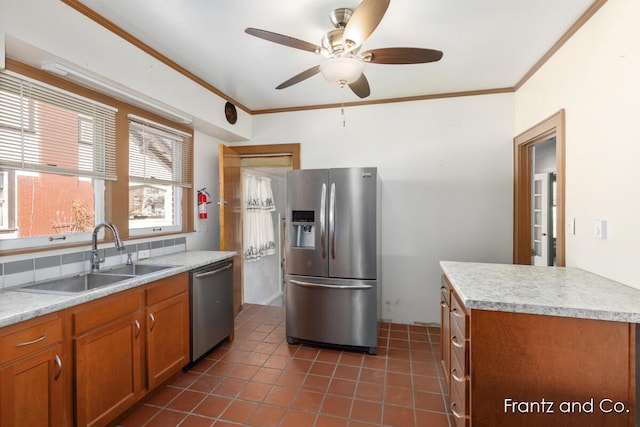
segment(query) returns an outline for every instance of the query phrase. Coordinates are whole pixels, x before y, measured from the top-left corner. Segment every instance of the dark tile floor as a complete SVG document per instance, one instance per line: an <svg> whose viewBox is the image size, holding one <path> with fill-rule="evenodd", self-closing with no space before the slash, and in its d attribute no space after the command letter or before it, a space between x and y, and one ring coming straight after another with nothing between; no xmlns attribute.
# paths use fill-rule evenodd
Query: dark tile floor
<svg viewBox="0 0 640 427"><path fill-rule="evenodd" d="M287 345L285 338L283 307L246 305L236 318L235 341L223 343L189 371L180 375L118 424L123 427L156 426L272 426L276 427L333 426L401 426L442 427L450 425L445 408L444 380L439 367L439 329L421 326L380 323L378 355L299 345Z"/></svg>

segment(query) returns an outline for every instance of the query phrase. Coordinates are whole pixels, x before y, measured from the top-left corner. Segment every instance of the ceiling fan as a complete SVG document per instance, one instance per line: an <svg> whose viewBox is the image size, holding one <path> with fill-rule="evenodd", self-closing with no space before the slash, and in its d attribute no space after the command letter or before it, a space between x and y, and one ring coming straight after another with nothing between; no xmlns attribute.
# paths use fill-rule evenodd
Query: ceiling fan
<svg viewBox="0 0 640 427"><path fill-rule="evenodd" d="M365 63L388 64L415 64L439 61L443 55L441 51L429 49L406 47L379 48L360 52L362 45L379 24L389 6L390 0L363 0L356 9L342 8L333 10L329 16L335 28L324 34L319 45L288 36L256 28L246 28L245 32L256 37L294 48L315 53L326 58L323 62L300 73L280 84L276 89L283 89L303 81L320 72L330 83L336 83L342 87L346 85L360 98L365 98L370 95L369 83L363 72Z"/></svg>

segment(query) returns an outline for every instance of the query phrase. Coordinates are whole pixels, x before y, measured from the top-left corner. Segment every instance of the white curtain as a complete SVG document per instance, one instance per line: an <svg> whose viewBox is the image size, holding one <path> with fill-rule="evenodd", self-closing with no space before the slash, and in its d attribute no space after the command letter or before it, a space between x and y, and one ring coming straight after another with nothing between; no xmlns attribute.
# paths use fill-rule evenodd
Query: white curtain
<svg viewBox="0 0 640 427"><path fill-rule="evenodd" d="M245 250L244 255L245 259L249 261L256 261L261 259L262 257L275 254L274 226L271 212L275 210L275 206L270 179L247 174L244 181L245 185L244 188L245 208L244 219L245 223L244 232L244 246Z"/></svg>

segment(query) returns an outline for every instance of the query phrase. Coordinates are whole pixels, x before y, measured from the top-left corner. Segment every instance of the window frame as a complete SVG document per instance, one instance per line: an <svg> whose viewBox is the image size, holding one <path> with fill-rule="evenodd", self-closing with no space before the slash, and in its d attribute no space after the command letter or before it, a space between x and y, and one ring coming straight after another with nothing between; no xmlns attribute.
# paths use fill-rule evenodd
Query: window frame
<svg viewBox="0 0 640 427"><path fill-rule="evenodd" d="M128 203L118 203L119 200L126 200L129 191L128 168L128 115L135 115L154 122L173 128L191 135L192 145L194 141L194 130L184 124L167 119L144 109L119 100L113 97L79 85L8 57L5 64L7 70L58 88L102 103L117 108L116 119L116 174L120 178L116 181L104 181L104 188L103 195L99 197L101 205L104 209L104 214L101 220L107 220L116 225L123 240L132 240L154 236L183 234L194 231L194 209L193 205L194 197L193 188L181 188L181 199L177 204L179 208L180 229L168 229L164 227L160 231L149 234L140 235L129 232L128 221ZM44 244L40 243L34 243L18 248L0 248L0 252L2 256L22 253L83 246L90 244L91 240L91 233L74 233L86 235L85 239L79 241L61 240L48 241ZM193 182L194 151L193 146L190 155L190 181ZM99 242L113 241L112 233L100 233ZM96 205L96 216L99 209Z"/></svg>

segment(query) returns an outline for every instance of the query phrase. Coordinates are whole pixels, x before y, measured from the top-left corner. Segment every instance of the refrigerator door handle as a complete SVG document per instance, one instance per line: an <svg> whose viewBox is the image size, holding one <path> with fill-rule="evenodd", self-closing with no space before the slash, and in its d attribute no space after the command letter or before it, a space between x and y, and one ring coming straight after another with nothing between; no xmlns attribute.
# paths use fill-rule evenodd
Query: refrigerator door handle
<svg viewBox="0 0 640 427"><path fill-rule="evenodd" d="M359 290L370 289L373 287L370 285L352 285L354 286L346 285L331 285L312 283L295 280L289 280L289 283L305 287L312 288L323 288L338 289Z"/></svg>
<svg viewBox="0 0 640 427"><path fill-rule="evenodd" d="M322 259L326 258L326 247L325 249L326 241L326 208L326 184L324 183L322 184L321 195L320 220L320 224L321 236L320 236L322 252Z"/></svg>
<svg viewBox="0 0 640 427"><path fill-rule="evenodd" d="M330 194L329 217L330 248L331 259L335 259L335 183L331 184Z"/></svg>

